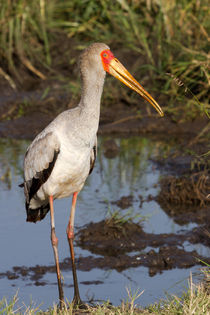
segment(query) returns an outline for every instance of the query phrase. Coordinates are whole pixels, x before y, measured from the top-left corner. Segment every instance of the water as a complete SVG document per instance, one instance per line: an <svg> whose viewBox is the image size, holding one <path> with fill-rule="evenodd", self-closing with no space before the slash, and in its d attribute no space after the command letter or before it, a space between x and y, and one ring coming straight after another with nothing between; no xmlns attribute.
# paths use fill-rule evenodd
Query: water
<svg viewBox="0 0 210 315"><path fill-rule="evenodd" d="M139 195L146 199L149 194L156 196L159 189L157 184L162 174L150 159L163 150L164 145L146 138L136 137L127 139L115 139L121 151L114 159L105 158L103 144L106 139L100 137L97 162L93 172L78 198L75 222L76 229L92 221L96 222L104 219L109 211L118 209L117 205L112 205L111 202L118 200L123 196L133 195L132 207L133 215L140 214L147 219L143 223L145 231L149 233L173 233L194 228L195 224L189 224L185 226L179 226L165 213L155 201L144 202L141 209ZM2 139L0 143L0 209L1 213L0 230L0 239L1 257L0 272L12 271L14 266L54 265L54 259L50 241L50 226L49 213L43 222L35 224L25 222L25 215L23 190L17 186L22 182L22 164L24 154L29 142L25 141L10 140ZM143 267L130 268L122 272L111 270L106 271L96 268L88 272L78 271L78 275L81 297L85 300L92 298L96 300L110 300L114 305L119 305L122 299L127 299L126 287L130 288L132 292L145 290L138 301L140 305L145 306L165 296L165 292L179 294L187 286L187 282L190 272L196 272L198 267L187 269L173 269L150 277L147 268ZM5 296L9 301L18 290L19 303L28 305L33 301L34 305L42 304L41 308L44 309L57 302L58 296L56 278L56 273L46 273L38 285L28 277L20 277L16 279L0 278L0 298ZM66 228L72 200L68 198L55 202L55 211L56 233L59 239L59 250L60 262L69 256L69 250L66 238ZM66 298L70 301L73 294L71 270L62 272L64 279L64 290ZM185 242L187 250L197 249L204 255L208 256L210 250L203 246L195 245ZM76 257L93 255L87 251L75 246ZM94 285L88 282L95 280ZM44 281L46 285L41 285Z"/></svg>

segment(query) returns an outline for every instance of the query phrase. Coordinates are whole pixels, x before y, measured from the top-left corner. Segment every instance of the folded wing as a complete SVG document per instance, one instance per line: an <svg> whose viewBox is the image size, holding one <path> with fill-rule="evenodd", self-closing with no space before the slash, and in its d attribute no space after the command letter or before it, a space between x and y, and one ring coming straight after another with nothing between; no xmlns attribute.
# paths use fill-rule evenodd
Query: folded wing
<svg viewBox="0 0 210 315"><path fill-rule="evenodd" d="M44 135L41 134L40 137L36 138L29 147L26 153L24 163L24 189L26 200L26 204L30 204L30 201L37 192L42 185L46 182L50 175L56 162L58 156L60 151L60 145L58 140L56 136L51 132Z"/></svg>

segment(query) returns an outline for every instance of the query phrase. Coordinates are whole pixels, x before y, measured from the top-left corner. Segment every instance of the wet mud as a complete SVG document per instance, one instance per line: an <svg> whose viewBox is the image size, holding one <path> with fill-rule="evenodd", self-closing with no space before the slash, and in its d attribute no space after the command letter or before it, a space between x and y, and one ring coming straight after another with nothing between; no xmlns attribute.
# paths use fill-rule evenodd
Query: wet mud
<svg viewBox="0 0 210 315"><path fill-rule="evenodd" d="M140 225L134 223L128 222L120 226L116 226L114 222L108 221L102 221L97 223L91 223L83 227L76 235L76 244L82 248L90 251L93 255L76 258L76 265L78 270L87 271L96 268L107 270L113 269L120 272L129 268L133 268L141 266L147 267L149 275L152 276L165 270L176 268L188 268L197 265L202 265L202 260L210 265L210 258L199 255L196 251L186 251L183 246L184 241L194 244L202 244L206 246L210 246L210 239L203 228L196 228L189 232L182 234L155 234L145 233ZM32 267L20 266L16 266L11 270L0 273L0 279L6 277L10 280L14 280L20 278L23 280L30 280L34 285L39 286L47 285L47 282L43 279L46 273L55 273L55 266L41 266L37 265ZM69 258L65 258L60 264L61 270L71 272L71 262ZM93 281L93 284L101 284L101 282ZM88 282L81 282L88 285L92 283ZM102 256L97 258L94 254ZM149 246L150 250L146 250Z"/></svg>
<svg viewBox="0 0 210 315"><path fill-rule="evenodd" d="M22 79L23 81L20 87L14 91L2 77L0 79L0 137L23 138L32 138L44 128L58 114L66 109L75 107L79 100L71 91L64 86L66 82L53 79L40 80L28 75L27 73L23 72ZM99 130L99 134L119 134L123 135L140 134L158 134L158 138L170 139L171 136L176 137L179 142L185 145L205 128L209 122L207 117L199 118L187 121L173 121L167 113L163 120L154 112L150 113L146 104L140 98L138 104L132 104L132 106L119 97L117 103L104 106L102 103ZM68 78L67 73L71 73L71 79L75 84L75 86L79 85L77 68L74 63L70 68L66 66L66 70L61 69L63 74ZM105 150L105 155L113 157L119 150L114 142L110 140ZM166 100L162 99L160 94L158 98L160 103L164 104ZM204 146L200 145L199 151L205 152ZM141 109L141 115L139 115L139 109ZM192 145L190 149L194 149Z"/></svg>
<svg viewBox="0 0 210 315"><path fill-rule="evenodd" d="M145 233L140 225L132 222L127 222L122 225L116 225L115 223L104 221L87 225L78 232L76 241L77 245L84 249L87 249L93 253L96 254L108 256L115 256L119 254L123 254L135 251L140 251L144 250L148 247L158 248L162 246L182 246L183 242L187 241L193 244L201 244L210 246L210 239L206 233L204 227L197 227L183 234L166 234L168 233L161 234Z"/></svg>

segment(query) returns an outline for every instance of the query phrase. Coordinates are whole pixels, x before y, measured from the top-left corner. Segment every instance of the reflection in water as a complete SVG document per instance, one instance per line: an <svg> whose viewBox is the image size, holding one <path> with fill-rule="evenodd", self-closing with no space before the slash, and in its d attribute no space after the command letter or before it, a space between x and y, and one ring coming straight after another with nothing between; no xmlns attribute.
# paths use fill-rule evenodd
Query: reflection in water
<svg viewBox="0 0 210 315"><path fill-rule="evenodd" d="M120 149L119 154L115 159L104 159L102 149L99 154L99 161L102 175L104 180L111 191L112 191L116 184L117 185L119 194L121 188L122 188L126 185L130 190L131 194L136 185L141 177L141 182L145 182L147 177L148 169L150 166L148 160L151 156L153 149L151 144L149 140L145 139L134 138L132 139L118 139L116 142ZM103 139L101 145L103 148ZM113 178L115 180L109 180Z"/></svg>
<svg viewBox="0 0 210 315"><path fill-rule="evenodd" d="M107 138L99 138L99 145L98 156L95 168L79 196L75 220L76 226L80 227L92 221L96 222L104 219L110 206L114 210L118 207L110 202L118 200L123 196L133 195L132 209L134 213L149 217L149 220L144 222L144 231L152 233L165 233L176 232L184 228L173 222L161 209L155 201L141 203L141 198L146 199L149 194L156 195L158 191L157 185L160 175L159 171L150 159L163 151L163 144L146 138L135 137L124 139L115 139L119 149L118 155L112 159L105 158L103 145ZM9 140L1 139L0 144L0 209L1 213L0 230L0 246L4 253L1 258L1 268L0 273L10 270L17 266L54 265L53 255L50 242L50 229L49 216L42 222L35 224L25 223L25 215L23 191L18 186L22 181L22 169L24 154L29 143L25 141ZM122 274L114 270L106 271L95 269L87 272L79 271L78 275L82 297L92 296L96 299L109 300L115 304L120 304L121 299L128 297L125 288L131 286L133 293L137 288L146 290L140 302L141 305L146 305L164 296L164 292L170 288L170 292L177 293L181 288L183 283L176 285L171 289L172 284L187 278L190 270L171 270L150 278L145 267L127 269ZM0 297L5 296L9 299L19 288L19 299L29 305L31 296L36 303L44 302L43 309L57 301L57 292L56 277L54 273L47 273L44 277L43 281L46 285L35 285L30 276L11 280L4 278L0 279L1 283L0 290ZM68 197L55 203L56 233L59 239L59 255L61 261L70 256L65 232L71 203ZM72 284L71 270L63 271L66 298L71 299L74 290L68 286ZM76 247L76 257L91 255L88 251ZM95 280L93 284L87 286L88 282ZM192 229L193 224L187 226ZM167 282L170 275L170 284Z"/></svg>
<svg viewBox="0 0 210 315"><path fill-rule="evenodd" d="M23 155L29 143L28 141L23 141L11 139L0 139L0 186L2 183L8 188L6 189L11 189L12 179L14 177L23 176Z"/></svg>

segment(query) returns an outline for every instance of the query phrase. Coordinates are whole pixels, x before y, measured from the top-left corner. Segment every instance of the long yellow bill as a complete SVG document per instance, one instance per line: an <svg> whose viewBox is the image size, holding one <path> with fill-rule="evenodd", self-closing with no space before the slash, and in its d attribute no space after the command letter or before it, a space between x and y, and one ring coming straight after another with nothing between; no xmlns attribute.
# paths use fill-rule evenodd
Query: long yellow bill
<svg viewBox="0 0 210 315"><path fill-rule="evenodd" d="M113 76L138 93L156 109L162 118L164 114L160 106L159 105L147 91L142 87L128 71L120 62L117 58L114 58L110 61L109 66L109 73Z"/></svg>

